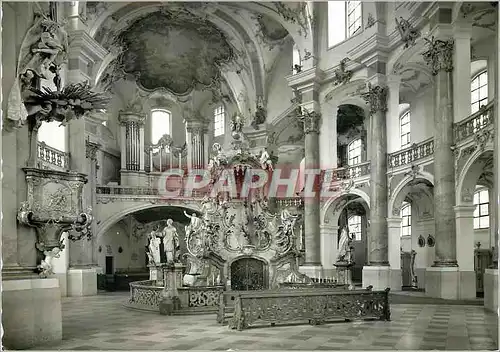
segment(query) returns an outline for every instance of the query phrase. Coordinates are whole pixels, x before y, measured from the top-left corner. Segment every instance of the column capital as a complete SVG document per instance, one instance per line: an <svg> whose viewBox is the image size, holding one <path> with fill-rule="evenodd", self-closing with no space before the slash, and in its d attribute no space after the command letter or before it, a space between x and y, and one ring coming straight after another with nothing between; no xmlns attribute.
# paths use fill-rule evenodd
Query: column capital
<svg viewBox="0 0 500 352"><path fill-rule="evenodd" d="M142 113L127 111L121 111L119 114L118 120L121 125L125 125L128 123L133 122L137 122L140 126L144 125L146 118L146 114Z"/></svg>
<svg viewBox="0 0 500 352"><path fill-rule="evenodd" d="M373 86L368 82L368 90L366 93L362 93L361 96L366 102L370 107L370 113L373 114L377 112L387 112L387 95L388 91L387 87L377 85Z"/></svg>
<svg viewBox="0 0 500 352"><path fill-rule="evenodd" d="M400 227L402 222L402 218L387 218L387 224L389 228L396 228Z"/></svg>
<svg viewBox="0 0 500 352"><path fill-rule="evenodd" d="M88 140L87 139L85 143L86 149L86 158L93 160L91 161L96 161L97 159L97 152L101 146L101 144L97 143L91 142Z"/></svg>
<svg viewBox="0 0 500 352"><path fill-rule="evenodd" d="M439 71L452 72L453 70L453 62L454 40L450 39L442 40L433 38L432 36L431 40L424 38L427 42L428 49L422 54L425 62L430 66L432 74L437 75Z"/></svg>
<svg viewBox="0 0 500 352"><path fill-rule="evenodd" d="M84 30L73 30L68 32L68 37L70 40L70 44L68 50L68 55L70 59L78 59L82 56L95 62L104 60L104 59L109 52L99 43L93 38Z"/></svg>
<svg viewBox="0 0 500 352"><path fill-rule="evenodd" d="M304 131L306 134L313 133L319 133L319 127L321 119L321 115L319 112L315 111L310 111L305 108L301 108L301 114L299 117L300 121L303 123Z"/></svg>

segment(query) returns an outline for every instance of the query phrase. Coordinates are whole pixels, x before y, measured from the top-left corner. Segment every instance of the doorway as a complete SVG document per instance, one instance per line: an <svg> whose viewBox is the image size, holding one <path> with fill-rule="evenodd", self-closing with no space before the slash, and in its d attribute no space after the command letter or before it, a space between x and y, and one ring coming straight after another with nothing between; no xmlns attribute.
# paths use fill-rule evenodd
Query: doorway
<svg viewBox="0 0 500 352"><path fill-rule="evenodd" d="M106 275L111 275L114 273L113 262L113 256L106 256L105 259L105 271Z"/></svg>
<svg viewBox="0 0 500 352"><path fill-rule="evenodd" d="M265 269L265 264L263 261L251 258L244 258L237 260L231 264L231 289L240 291L253 290L261 290L267 288Z"/></svg>
<svg viewBox="0 0 500 352"><path fill-rule="evenodd" d="M475 249L475 255L474 268L476 276L476 297L484 297L484 275L485 269L489 268L493 264L493 260L492 251L489 249Z"/></svg>

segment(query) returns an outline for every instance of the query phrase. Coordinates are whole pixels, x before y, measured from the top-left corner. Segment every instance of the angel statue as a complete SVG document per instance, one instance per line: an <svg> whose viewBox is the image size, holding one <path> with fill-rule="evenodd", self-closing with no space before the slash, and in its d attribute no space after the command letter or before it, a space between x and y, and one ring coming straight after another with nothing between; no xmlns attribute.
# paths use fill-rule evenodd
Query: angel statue
<svg viewBox="0 0 500 352"><path fill-rule="evenodd" d="M174 262L176 259L176 252L179 248L179 240L177 230L173 225L173 220L168 218L167 222L167 226L162 231L163 235L163 239L164 249L166 256L167 262Z"/></svg>
<svg viewBox="0 0 500 352"><path fill-rule="evenodd" d="M272 171L274 167L273 166L273 162L270 155L267 150L267 147L264 147L260 155L260 162L262 169Z"/></svg>
<svg viewBox="0 0 500 352"><path fill-rule="evenodd" d="M192 215L189 215L185 210L184 212L185 216L191 219L190 224L185 226L185 231L186 235L189 235L190 233L198 231L201 227L202 223L200 218L197 217L196 213L192 213Z"/></svg>
<svg viewBox="0 0 500 352"><path fill-rule="evenodd" d="M54 258L59 258L60 256L61 249L58 247L54 247L52 250L48 251L44 251L45 258L40 262L42 263L38 265L37 268L41 277L46 277L54 273L53 271L52 260Z"/></svg>
<svg viewBox="0 0 500 352"><path fill-rule="evenodd" d="M350 245L351 239L348 234L348 229L349 228L345 227L341 230L341 234L338 247L339 249L337 258L337 262L350 262L350 258L351 259L348 255L350 254Z"/></svg>
<svg viewBox="0 0 500 352"><path fill-rule="evenodd" d="M242 118L238 113L234 114L232 119L231 122L231 131L234 132L240 133L242 132L243 124L243 120Z"/></svg>

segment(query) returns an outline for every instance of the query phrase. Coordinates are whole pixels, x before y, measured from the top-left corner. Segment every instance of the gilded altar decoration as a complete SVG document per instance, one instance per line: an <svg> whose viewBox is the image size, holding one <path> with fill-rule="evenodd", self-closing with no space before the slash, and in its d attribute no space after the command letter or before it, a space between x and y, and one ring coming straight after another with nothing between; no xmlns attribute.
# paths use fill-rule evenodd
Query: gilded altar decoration
<svg viewBox="0 0 500 352"><path fill-rule="evenodd" d="M52 258L57 256L64 247L61 238L62 232L69 232L68 238L74 241L79 240L85 236L89 240L92 235L90 227L93 220L91 208L84 210L82 203L82 189L87 180L86 176L82 174L31 168L24 168L27 184L27 200L21 204L17 217L20 224L36 228L37 237L36 248L44 254L44 258L38 266L37 271L41 276L46 277L52 273Z"/></svg>
<svg viewBox="0 0 500 352"><path fill-rule="evenodd" d="M374 114L378 112L387 112L387 99L388 91L387 87L377 86L372 86L369 82L367 86L368 91L364 93L361 93L361 96L366 102L370 107L370 114Z"/></svg>
<svg viewBox="0 0 500 352"><path fill-rule="evenodd" d="M423 38L426 40L428 48L422 55L426 64L430 66L432 74L437 75L439 71L449 72L453 71L453 59L454 43L453 39L443 40L435 39L433 36L431 39Z"/></svg>
<svg viewBox="0 0 500 352"><path fill-rule="evenodd" d="M400 34L402 40L405 44L404 47L405 49L411 46L414 46L417 38L420 37L420 31L412 26L412 24L407 20L401 17L400 18L399 22L397 18L395 18L396 27L398 30Z"/></svg>

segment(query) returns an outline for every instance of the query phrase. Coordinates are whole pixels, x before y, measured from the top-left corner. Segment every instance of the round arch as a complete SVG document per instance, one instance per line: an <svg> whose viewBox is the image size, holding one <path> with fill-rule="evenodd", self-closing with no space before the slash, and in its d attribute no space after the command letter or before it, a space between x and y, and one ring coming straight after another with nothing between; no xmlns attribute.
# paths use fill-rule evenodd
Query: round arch
<svg viewBox="0 0 500 352"><path fill-rule="evenodd" d="M98 238L104 234L108 229L120 220L129 215L139 211L148 209L173 207L180 208L184 208L195 212L200 214L200 209L188 205L184 205L163 204L159 205L145 204L141 204L125 209L113 214L109 217L100 223L98 227L96 237Z"/></svg>
<svg viewBox="0 0 500 352"><path fill-rule="evenodd" d="M406 176L399 182L391 193L391 197L388 203L388 212L389 216L393 216L393 209L395 209L395 205L398 205L398 209L400 208L400 204L402 204L407 193L404 192L406 187L409 186L410 182L414 182L418 180L425 183L426 182L433 186L434 186L434 179L433 175L425 171L420 171L419 176L415 178L411 175Z"/></svg>
<svg viewBox="0 0 500 352"><path fill-rule="evenodd" d="M465 202L472 202L472 197L473 191L479 178L484 171L484 167L489 159L493 157L493 148L487 146L484 150L476 149L469 158L462 169L460 173L456 187L456 205L462 204Z"/></svg>
<svg viewBox="0 0 500 352"><path fill-rule="evenodd" d="M358 189L353 188L346 192L342 192L334 196L327 200L321 209L320 218L320 225L326 225L325 220L327 220L327 216L329 211L333 208L337 207L344 198L349 195L354 195L359 197L365 202L368 207L367 209L369 210L370 204L370 199L368 195L364 192Z"/></svg>

